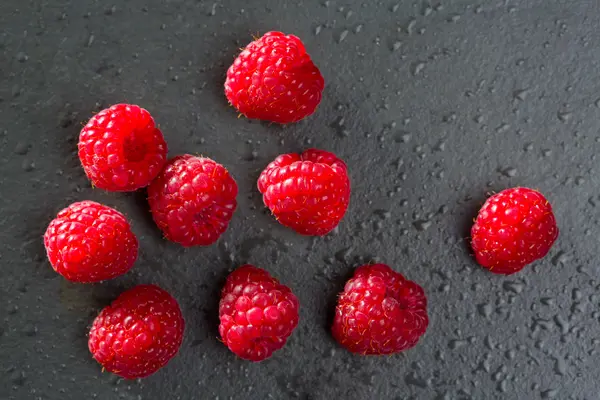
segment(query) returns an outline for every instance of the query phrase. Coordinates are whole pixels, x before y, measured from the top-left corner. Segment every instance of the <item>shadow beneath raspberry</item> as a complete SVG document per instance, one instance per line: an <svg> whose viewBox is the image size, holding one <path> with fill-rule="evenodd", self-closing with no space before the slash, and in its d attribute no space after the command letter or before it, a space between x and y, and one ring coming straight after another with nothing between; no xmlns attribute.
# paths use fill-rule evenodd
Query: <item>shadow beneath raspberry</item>
<svg viewBox="0 0 600 400"><path fill-rule="evenodd" d="M490 195L494 193L494 191L490 190L485 193L481 193L475 197L471 196L466 196L463 200L458 203L461 210L459 213L459 223L456 224L458 231L456 232L460 237L463 248L469 255L473 256L470 240L471 234L471 229L480 209Z"/></svg>
<svg viewBox="0 0 600 400"><path fill-rule="evenodd" d="M145 236L149 236L151 238L154 245L160 246L165 240L161 231L154 221L149 207L147 191L144 187L134 192L125 193L122 195L126 197L136 206L131 208L130 215L128 218L133 227L134 231L138 231Z"/></svg>
<svg viewBox="0 0 600 400"><path fill-rule="evenodd" d="M82 284L70 282L61 277L61 282L58 291L57 297L62 308L77 316L77 326L75 330L73 340L76 344L77 348L88 354L88 346L87 346L89 330L100 311L112 303L120 294L136 285L136 279L134 274L129 273L115 279L93 284Z"/></svg>
<svg viewBox="0 0 600 400"><path fill-rule="evenodd" d="M329 333L335 316L338 298L341 292L343 292L346 282L353 276L355 268L361 264L351 265L346 264L343 268L336 269L336 272L332 274L331 279L330 290L326 293L325 308L325 319L321 324Z"/></svg>

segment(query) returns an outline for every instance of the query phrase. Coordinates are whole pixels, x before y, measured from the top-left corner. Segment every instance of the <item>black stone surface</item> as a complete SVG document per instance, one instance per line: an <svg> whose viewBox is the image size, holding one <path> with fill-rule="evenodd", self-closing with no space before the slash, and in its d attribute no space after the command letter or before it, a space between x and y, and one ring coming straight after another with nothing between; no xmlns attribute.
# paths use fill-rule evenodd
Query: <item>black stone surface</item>
<svg viewBox="0 0 600 400"><path fill-rule="evenodd" d="M597 151L600 147L600 43L599 2L592 0L297 1L181 0L1 0L0 5L0 373L0 399L562 399L599 399L600 275L597 259L600 205ZM239 208L227 233L212 247L188 249L164 241L149 217L144 193L115 194L92 189L79 165L75 149L79 130L93 112L117 102L132 102L148 108L162 128L172 154L202 153L226 165L239 184ZM365 358L351 355L336 344L328 333L336 296L355 266L374 259L387 263L427 289L431 326L418 347L398 356ZM300 123L284 127L245 120L226 104L222 87L227 66L252 36L276 29L300 36L328 82L318 113ZM86 332L97 312L125 289L139 283L157 283L178 298L188 323L181 353L162 371L142 381L125 381L102 371L87 351ZM278 225L264 209L254 184L262 168L280 153L304 150L310 146L333 151L348 162L353 186L352 205L337 232L323 239L304 238ZM46 260L41 235L56 212L75 200L92 199L117 208L130 218L141 245L139 261L127 276L97 285L72 285L53 272ZM300 325L286 347L265 363L254 364L236 359L217 339L217 296L228 272L245 261L267 269L294 290L302 304ZM478 267L470 256L466 239L472 219L487 194L518 184L540 189L554 205L562 234L547 258L513 277L496 276Z"/></svg>

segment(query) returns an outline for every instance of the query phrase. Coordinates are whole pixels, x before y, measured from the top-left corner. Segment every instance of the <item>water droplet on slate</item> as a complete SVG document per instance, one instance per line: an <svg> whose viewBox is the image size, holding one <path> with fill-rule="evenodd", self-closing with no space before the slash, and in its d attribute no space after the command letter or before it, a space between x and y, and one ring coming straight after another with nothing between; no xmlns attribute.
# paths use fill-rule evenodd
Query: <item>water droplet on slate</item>
<svg viewBox="0 0 600 400"><path fill-rule="evenodd" d="M558 266L560 264L565 265L566 263L569 259L569 257L564 251L560 250L552 259L551 261L554 266Z"/></svg>
<svg viewBox="0 0 600 400"><path fill-rule="evenodd" d="M566 373L566 369L567 367L565 362L564 359L563 359L559 357L555 357L554 372L558 375L563 377Z"/></svg>
<svg viewBox="0 0 600 400"><path fill-rule="evenodd" d="M412 35L413 31L417 21L415 20L417 19L411 19L408 24L406 30L409 35Z"/></svg>
<svg viewBox="0 0 600 400"><path fill-rule="evenodd" d="M510 125L506 123L503 123L497 127L496 130L497 133L505 133L510 127Z"/></svg>
<svg viewBox="0 0 600 400"><path fill-rule="evenodd" d="M342 43L340 42L344 41L348 34L348 30L343 30L340 35L338 41L338 43Z"/></svg>
<svg viewBox="0 0 600 400"><path fill-rule="evenodd" d="M541 397L542 399L546 399L555 398L556 397L558 393L558 389L550 389L541 392Z"/></svg>
<svg viewBox="0 0 600 400"><path fill-rule="evenodd" d="M448 345L448 346L451 350L455 350L456 349L464 346L467 345L468 342L465 340L451 340Z"/></svg>
<svg viewBox="0 0 600 400"><path fill-rule="evenodd" d="M30 147L27 143L21 142L19 142L15 148L15 154L20 155L24 155L28 153Z"/></svg>
<svg viewBox="0 0 600 400"><path fill-rule="evenodd" d="M489 318L493 310L492 306L491 305L487 303L482 303L484 304L479 304L477 307L477 309L480 315L484 316L485 318Z"/></svg>
<svg viewBox="0 0 600 400"><path fill-rule="evenodd" d="M35 168L35 163L31 161L27 160L24 160L22 164L22 167L25 172L30 172L34 170Z"/></svg>
<svg viewBox="0 0 600 400"><path fill-rule="evenodd" d="M87 47L91 47L94 42L95 38L96 37L92 34L91 34L88 39L87 43L86 44Z"/></svg>
<svg viewBox="0 0 600 400"><path fill-rule="evenodd" d="M500 170L501 174L507 177L512 177L516 176L517 172L517 170L516 169L512 167L510 167Z"/></svg>
<svg viewBox="0 0 600 400"><path fill-rule="evenodd" d="M393 43L392 47L392 51L396 51L401 48L402 44L402 42L398 41L397 41Z"/></svg>
<svg viewBox="0 0 600 400"><path fill-rule="evenodd" d="M361 24L357 25L354 29L354 33L356 34L360 33L363 27L363 26L364 25Z"/></svg>
<svg viewBox="0 0 600 400"><path fill-rule="evenodd" d="M562 112L558 112L557 115L558 118L561 122L566 123L571 118L572 114L572 112L569 112L566 111Z"/></svg>
<svg viewBox="0 0 600 400"><path fill-rule="evenodd" d="M414 64L412 70L413 75L416 76L420 74L424 68L425 67L425 63L422 62L418 62Z"/></svg>
<svg viewBox="0 0 600 400"><path fill-rule="evenodd" d="M503 289L510 292L517 294L520 294L523 290L525 285L524 284L520 282L515 282L507 281L503 283Z"/></svg>
<svg viewBox="0 0 600 400"><path fill-rule="evenodd" d="M419 231L424 231L428 229L432 224L432 222L427 220L419 220L414 222L413 223L414 227Z"/></svg>
<svg viewBox="0 0 600 400"><path fill-rule="evenodd" d="M513 97L516 99L523 101L525 100L530 91L529 89L521 89L513 92Z"/></svg>
<svg viewBox="0 0 600 400"><path fill-rule="evenodd" d="M21 62L21 63L25 62L29 59L28 55L23 52L19 52L16 56L17 61Z"/></svg>

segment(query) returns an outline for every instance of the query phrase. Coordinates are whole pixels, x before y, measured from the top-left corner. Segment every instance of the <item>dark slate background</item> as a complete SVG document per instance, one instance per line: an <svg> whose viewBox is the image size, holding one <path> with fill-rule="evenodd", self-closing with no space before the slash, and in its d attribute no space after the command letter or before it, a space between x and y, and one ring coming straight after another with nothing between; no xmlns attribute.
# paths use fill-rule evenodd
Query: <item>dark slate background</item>
<svg viewBox="0 0 600 400"><path fill-rule="evenodd" d="M0 399L8 399L530 399L599 399L600 377L598 346L600 339L600 270L597 263L599 200L597 151L600 147L599 3L593 0L296 1L182 0L1 0L0 5L0 303ZM239 207L226 234L212 247L185 249L164 240L150 219L144 193L116 194L92 189L79 165L75 148L80 127L96 111L117 102L132 102L149 109L164 132L172 156L185 152L210 156L227 167L240 185ZM329 332L336 296L356 265L373 260L382 261L424 286L429 297L431 326L417 347L399 356L355 357L336 345ZM225 100L222 87L226 68L253 35L276 29L299 35L327 80L324 98L316 114L300 123L284 127L241 119ZM188 325L181 352L164 370L145 380L127 381L102 371L88 353L86 331L98 311L124 290L140 283L157 283L178 298ZM351 208L336 233L324 238L302 237L278 225L263 208L255 183L262 168L280 153L304 150L310 146L333 151L348 162L353 186ZM72 285L53 272L46 260L41 236L54 214L71 202L89 198L117 208L129 217L141 244L139 261L128 275L99 285ZM267 269L294 290L302 304L300 325L284 350L260 365L238 360L216 339L218 293L228 272L245 261ZM512 277L495 276L475 265L466 241L473 216L488 193L520 184L541 190L554 206L562 234L546 259Z"/></svg>

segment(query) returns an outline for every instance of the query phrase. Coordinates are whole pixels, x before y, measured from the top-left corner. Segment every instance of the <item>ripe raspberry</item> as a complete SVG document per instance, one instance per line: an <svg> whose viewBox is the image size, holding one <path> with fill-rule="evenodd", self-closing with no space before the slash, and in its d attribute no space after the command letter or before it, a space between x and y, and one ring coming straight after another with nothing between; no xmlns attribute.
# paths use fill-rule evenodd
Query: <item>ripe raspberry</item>
<svg viewBox="0 0 600 400"><path fill-rule="evenodd" d="M280 32L269 32L260 38L250 43L240 54L228 70L225 85L225 94L229 101L237 110L248 118L266 120L284 124L298 121L312 114L320 102L324 85L324 80L319 70L313 63L300 39L293 35L286 35Z"/></svg>
<svg viewBox="0 0 600 400"><path fill-rule="evenodd" d="M281 155L268 165L261 174L258 181L258 188L263 197L264 204L269 208L275 217L280 223L293 229L300 234L321 236L327 234L337 226L343 217L348 207L350 194L350 182L348 177L346 164L333 154L322 150L310 149L300 155L295 153Z"/></svg>
<svg viewBox="0 0 600 400"><path fill-rule="evenodd" d="M492 272L509 275L519 271L532 262L544 257L548 252L557 238L559 233L555 218L550 204L542 194L532 189L519 187L505 190L489 198L480 210L471 231L473 249L478 263Z"/></svg>
<svg viewBox="0 0 600 400"><path fill-rule="evenodd" d="M170 160L157 178L150 184L148 191L150 208L155 222L163 232L166 238L184 246L209 245L215 242L225 231L237 206L236 198L238 190L236 182L225 168L221 165L208 158L189 155L181 155Z"/></svg>
<svg viewBox="0 0 600 400"><path fill-rule="evenodd" d="M103 309L94 321L89 336L88 347L94 358L99 363L107 370L127 379L141 378L153 374L168 363L177 353L182 343L185 323L177 301L168 293L155 285L139 285L123 293L109 306Z"/></svg>
<svg viewBox="0 0 600 400"><path fill-rule="evenodd" d="M153 119L147 111L135 105L117 104L96 114L81 131L78 145L80 161L88 177L95 187L111 191L132 191L147 186L158 174L166 161L167 147L160 130L156 127Z"/></svg>
<svg viewBox="0 0 600 400"><path fill-rule="evenodd" d="M231 273L228 277L222 292L219 310L220 323L219 330L222 340L230 350L240 357L252 361L261 361L271 357L273 352L282 348L297 325L299 319L298 312L299 304L296 297L287 286L281 284L267 272L251 265L244 265Z"/></svg>
<svg viewBox="0 0 600 400"><path fill-rule="evenodd" d="M114 209L92 201L81 201L73 204L59 212L57 216L49 225L44 236L44 243L48 258L54 270L70 281L86 283L95 282L111 279L127 272L136 261L138 252L138 242L125 217Z"/></svg>
<svg viewBox="0 0 600 400"><path fill-rule="evenodd" d="M428 326L427 299L423 290L419 285L405 278L385 264L364 265L356 269L354 276L346 283L345 288L339 297L332 329L333 337L351 352L366 355L390 354L400 352L414 346L425 332Z"/></svg>

